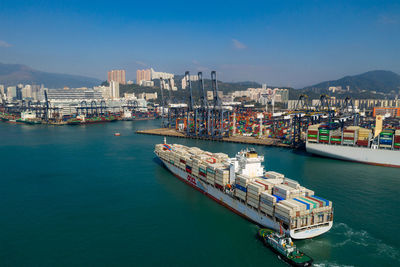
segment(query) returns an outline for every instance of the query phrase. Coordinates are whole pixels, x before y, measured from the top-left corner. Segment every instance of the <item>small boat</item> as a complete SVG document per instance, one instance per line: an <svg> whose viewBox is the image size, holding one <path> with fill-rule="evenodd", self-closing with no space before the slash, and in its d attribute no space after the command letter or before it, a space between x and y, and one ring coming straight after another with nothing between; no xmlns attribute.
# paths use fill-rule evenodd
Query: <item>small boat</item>
<svg viewBox="0 0 400 267"><path fill-rule="evenodd" d="M120 136L122 134L118 133L114 133L114 136Z"/></svg>
<svg viewBox="0 0 400 267"><path fill-rule="evenodd" d="M272 230L268 229L260 229L258 233L259 236L262 240L264 244L272 249L282 259L288 263L293 266L312 266L313 259L300 251L296 247L290 237L287 236L281 232L280 234Z"/></svg>

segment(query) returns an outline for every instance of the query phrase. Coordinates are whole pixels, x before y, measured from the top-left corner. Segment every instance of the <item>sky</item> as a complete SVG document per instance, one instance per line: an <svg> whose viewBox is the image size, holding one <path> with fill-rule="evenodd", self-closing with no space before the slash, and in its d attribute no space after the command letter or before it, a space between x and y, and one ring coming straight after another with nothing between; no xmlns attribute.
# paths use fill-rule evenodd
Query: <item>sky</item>
<svg viewBox="0 0 400 267"><path fill-rule="evenodd" d="M287 1L216 1L142 1L78 1L74 0L64 1L36 1L0 0L0 62L24 64L38 70L89 76L105 80L109 69L123 69L127 70L127 79L136 79L136 70L151 67L158 71L182 74L187 70L194 74L202 70L206 79L212 70L216 70L219 79L225 81L255 81L273 86L289 86L298 88L371 70L390 70L400 74L400 1L353 1L329 0Z"/></svg>

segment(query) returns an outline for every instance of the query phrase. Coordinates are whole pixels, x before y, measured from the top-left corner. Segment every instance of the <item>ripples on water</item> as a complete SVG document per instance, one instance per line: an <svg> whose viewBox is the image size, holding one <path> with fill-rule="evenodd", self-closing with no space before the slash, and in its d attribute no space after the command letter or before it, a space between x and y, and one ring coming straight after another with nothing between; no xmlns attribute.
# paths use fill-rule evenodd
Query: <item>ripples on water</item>
<svg viewBox="0 0 400 267"><path fill-rule="evenodd" d="M258 227L217 204L178 180L155 161L153 151L155 143L162 142L163 137L134 134L137 129L157 127L157 121L143 122L126 122L78 127L36 127L0 124L0 164L2 171L0 178L0 194L3 199L0 203L0 226L3 232L0 236L0 265L16 266L99 265L152 266L156 265L179 266L266 266L285 265L269 250L256 240ZM299 248L315 259L316 266L399 266L399 212L400 170L340 161L310 156L304 152L296 153L286 149L266 147L256 147L257 151L264 155L267 169L282 172L287 176L316 191L318 195L333 201L335 210L334 226L327 234L308 240L295 241ZM245 145L184 139L168 138L168 141L197 147L215 152L223 152L233 155ZM114 132L120 132L122 137L113 137Z"/></svg>

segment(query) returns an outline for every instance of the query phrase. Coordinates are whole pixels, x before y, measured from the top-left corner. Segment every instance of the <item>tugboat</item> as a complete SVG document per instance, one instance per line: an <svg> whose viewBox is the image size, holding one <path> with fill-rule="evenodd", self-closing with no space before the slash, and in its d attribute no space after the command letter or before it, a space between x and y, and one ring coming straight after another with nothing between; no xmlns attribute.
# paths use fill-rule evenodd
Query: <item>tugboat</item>
<svg viewBox="0 0 400 267"><path fill-rule="evenodd" d="M272 230L268 229L260 229L258 233L259 236L262 240L264 244L272 249L282 259L288 263L293 266L312 266L313 259L300 251L296 247L290 237L285 236L282 232L279 234Z"/></svg>

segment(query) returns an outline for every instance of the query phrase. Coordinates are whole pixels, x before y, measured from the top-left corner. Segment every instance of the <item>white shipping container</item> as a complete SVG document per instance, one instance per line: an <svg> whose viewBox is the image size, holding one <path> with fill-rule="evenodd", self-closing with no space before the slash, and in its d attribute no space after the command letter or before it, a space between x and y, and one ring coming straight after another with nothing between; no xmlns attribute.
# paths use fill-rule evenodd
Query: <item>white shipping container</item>
<svg viewBox="0 0 400 267"><path fill-rule="evenodd" d="M283 178L284 176L283 174L272 171L267 171L269 172L265 172L264 175L266 177L272 179Z"/></svg>
<svg viewBox="0 0 400 267"><path fill-rule="evenodd" d="M284 194L289 193L295 190L297 189L295 189L285 185L281 184L282 185L278 185L274 186L273 190L274 194L276 193L280 193Z"/></svg>
<svg viewBox="0 0 400 267"><path fill-rule="evenodd" d="M275 205L275 210L278 211L291 215L295 214L294 213L294 209L293 208L282 203L282 201L281 201Z"/></svg>
<svg viewBox="0 0 400 267"><path fill-rule="evenodd" d="M261 194L259 193L258 192L251 189L247 188L247 192L251 194L259 196L257 195Z"/></svg>
<svg viewBox="0 0 400 267"><path fill-rule="evenodd" d="M303 206L297 205L297 203L293 203L288 201L289 200L282 200L284 201L280 201L279 203L290 208L294 211L299 211L303 208L301 207Z"/></svg>
<svg viewBox="0 0 400 267"><path fill-rule="evenodd" d="M248 196L247 195L245 191L244 193L242 190L236 188L235 190L235 194L240 195L244 197Z"/></svg>
<svg viewBox="0 0 400 267"><path fill-rule="evenodd" d="M258 203L257 203L250 201L251 202L247 201L248 204L253 207L258 209L259 206Z"/></svg>
<svg viewBox="0 0 400 267"><path fill-rule="evenodd" d="M275 208L274 206L270 206L263 204L265 203L260 202L259 204L260 208L264 208L262 209L267 210L273 212Z"/></svg>
<svg viewBox="0 0 400 267"><path fill-rule="evenodd" d="M259 208L260 210L269 215L272 216L274 215L274 210L266 209L264 206L263 208L260 204Z"/></svg>
<svg viewBox="0 0 400 267"><path fill-rule="evenodd" d="M226 178L215 177L216 182L217 181L224 182L229 182L229 180L230 179Z"/></svg>
<svg viewBox="0 0 400 267"><path fill-rule="evenodd" d="M299 189L300 188L300 184L296 181L288 178L284 178L284 180L283 184L295 189Z"/></svg>
<svg viewBox="0 0 400 267"><path fill-rule="evenodd" d="M260 196L260 198L264 199L270 201L268 202L276 203L276 197L271 194L270 194L266 192L262 192Z"/></svg>
<svg viewBox="0 0 400 267"><path fill-rule="evenodd" d="M247 192L247 197L252 199L258 202L259 200L259 196L251 193Z"/></svg>
<svg viewBox="0 0 400 267"><path fill-rule="evenodd" d="M258 194L264 191L265 191L264 187L261 185L255 182L250 182L248 185L248 190L250 190L254 192L256 192L256 194Z"/></svg>
<svg viewBox="0 0 400 267"><path fill-rule="evenodd" d="M215 184L222 185L220 186L224 186L228 183L227 182L223 182L216 180L215 179Z"/></svg>
<svg viewBox="0 0 400 267"><path fill-rule="evenodd" d="M284 200L287 201L289 203L293 203L293 204L298 206L301 211L303 211L307 210L307 206L304 204L293 199L287 199L289 200Z"/></svg>
<svg viewBox="0 0 400 267"><path fill-rule="evenodd" d="M284 179L282 178L279 178L275 179L265 179L265 181L274 185L277 185L282 184Z"/></svg>
<svg viewBox="0 0 400 267"><path fill-rule="evenodd" d="M245 195L243 196L239 191L241 190L236 190L235 192L235 196L244 201L246 201L246 196Z"/></svg>
<svg viewBox="0 0 400 267"><path fill-rule="evenodd" d="M256 178L254 182L263 186L265 190L272 190L272 188L273 188L275 184L268 182L268 180L264 179Z"/></svg>

